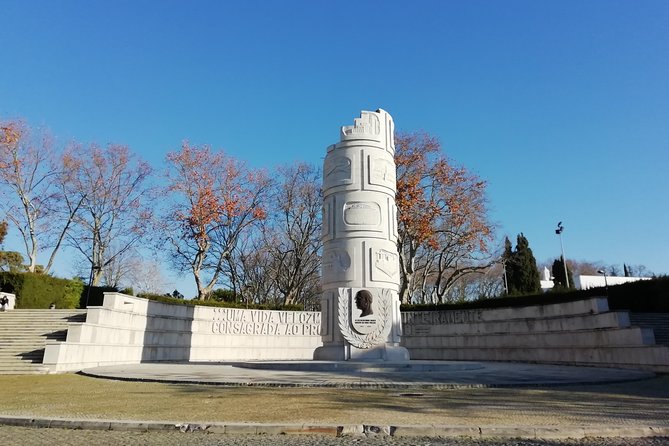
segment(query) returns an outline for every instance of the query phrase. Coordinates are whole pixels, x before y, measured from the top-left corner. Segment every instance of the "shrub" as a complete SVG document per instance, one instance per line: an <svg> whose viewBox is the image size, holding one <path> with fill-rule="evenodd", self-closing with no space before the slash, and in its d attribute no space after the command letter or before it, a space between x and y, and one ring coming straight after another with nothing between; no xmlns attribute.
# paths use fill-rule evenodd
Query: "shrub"
<svg viewBox="0 0 669 446"><path fill-rule="evenodd" d="M49 308L51 304L55 304L57 308L77 308L83 287L83 283L78 280L71 280L58 278L47 275L35 273L5 273L0 273L0 284L2 291L12 293L16 295L16 308L44 309Z"/></svg>
<svg viewBox="0 0 669 446"><path fill-rule="evenodd" d="M80 297L79 304L79 308L86 308L92 306L101 306L103 302L104 292L115 292L119 290L114 287L109 287L91 286L83 285L82 291Z"/></svg>

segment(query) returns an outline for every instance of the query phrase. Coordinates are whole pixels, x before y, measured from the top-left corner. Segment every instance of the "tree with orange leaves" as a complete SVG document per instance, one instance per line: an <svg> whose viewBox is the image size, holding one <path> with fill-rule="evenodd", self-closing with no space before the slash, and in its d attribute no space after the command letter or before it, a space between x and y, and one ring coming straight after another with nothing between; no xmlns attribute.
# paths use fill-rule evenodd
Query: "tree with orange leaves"
<svg viewBox="0 0 669 446"><path fill-rule="evenodd" d="M400 298L403 303L410 303L412 299L421 301L442 302L450 289L460 278L468 274L484 270L491 265L488 246L492 239L493 226L488 219L485 194L486 183L462 167L455 167L441 152L441 146L437 138L425 133L396 134L397 195L396 200L398 211L398 248L401 272Z"/></svg>
<svg viewBox="0 0 669 446"><path fill-rule="evenodd" d="M78 203L67 202L69 197L62 193L63 170L59 163L59 156L53 146L52 138L45 132L34 131L21 121L8 121L0 125L0 184L11 196L4 200L1 206L5 211L8 219L18 230L22 238L28 262L27 271L34 272L38 270L37 259L38 254L48 247L51 251L47 265L41 271L48 273L54 262L57 253L74 217ZM66 201L71 207L63 206Z"/></svg>
<svg viewBox="0 0 669 446"><path fill-rule="evenodd" d="M227 271L232 275L228 277L228 284L234 288L238 282L234 276L234 270L226 267L243 233L257 221L266 217L262 203L270 184L264 172L248 169L239 161L220 152L214 152L207 146L196 147L184 141L180 151L169 153L166 158L169 164L167 192L172 196L173 203L163 221L162 232L170 247L173 264L179 271L191 271L195 280L199 300L206 300L216 284L220 282Z"/></svg>

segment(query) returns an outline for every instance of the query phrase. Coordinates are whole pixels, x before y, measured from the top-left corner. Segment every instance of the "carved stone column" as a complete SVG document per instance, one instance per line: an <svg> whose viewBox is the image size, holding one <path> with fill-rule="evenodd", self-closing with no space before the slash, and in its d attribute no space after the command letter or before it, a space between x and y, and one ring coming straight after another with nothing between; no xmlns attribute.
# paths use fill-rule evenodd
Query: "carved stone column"
<svg viewBox="0 0 669 446"><path fill-rule="evenodd" d="M409 359L408 351L399 345L401 334L401 322L399 310L399 258L397 252L397 209L395 204L396 182L396 170L394 160L394 126L391 116L383 110L373 112L363 111L352 126L341 127L340 142L328 147L323 170L323 210L322 313L322 337L324 345L315 351L314 360L371 360L404 361Z"/></svg>

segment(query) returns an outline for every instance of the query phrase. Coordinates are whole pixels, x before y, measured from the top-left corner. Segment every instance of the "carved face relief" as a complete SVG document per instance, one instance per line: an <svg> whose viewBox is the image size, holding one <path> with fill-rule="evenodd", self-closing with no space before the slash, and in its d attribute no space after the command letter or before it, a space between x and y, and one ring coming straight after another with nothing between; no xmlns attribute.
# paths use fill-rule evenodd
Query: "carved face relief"
<svg viewBox="0 0 669 446"><path fill-rule="evenodd" d="M377 328L378 319L374 312L375 303L371 292L363 289L358 291L353 298L353 303L355 304L355 308L351 307L351 325L354 330L359 333L365 335L369 334Z"/></svg>
<svg viewBox="0 0 669 446"><path fill-rule="evenodd" d="M358 317L363 318L369 316L373 314L372 306L373 300L372 294L367 290L361 290L356 293L355 300L356 308L362 311Z"/></svg>

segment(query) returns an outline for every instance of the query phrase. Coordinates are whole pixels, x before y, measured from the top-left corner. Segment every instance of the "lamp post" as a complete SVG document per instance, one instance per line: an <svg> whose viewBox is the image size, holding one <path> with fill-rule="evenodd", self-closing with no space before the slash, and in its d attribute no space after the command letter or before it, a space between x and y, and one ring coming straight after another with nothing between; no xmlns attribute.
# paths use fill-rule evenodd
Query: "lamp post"
<svg viewBox="0 0 669 446"><path fill-rule="evenodd" d="M606 271L602 269L598 270L597 269L597 273L603 275L605 280L605 289L608 296L608 287Z"/></svg>
<svg viewBox="0 0 669 446"><path fill-rule="evenodd" d="M504 259L502 260L503 270L503 275L505 292L508 296L509 293L507 276L506 265L506 259Z"/></svg>
<svg viewBox="0 0 669 446"><path fill-rule="evenodd" d="M560 241L562 258L563 262L565 277L566 284L566 288L570 287L568 275L568 271L566 262L566 258L564 252L564 248L562 239L562 235L561 235L564 229L563 225L562 227L562 223L561 221L557 223L557 228L555 231L556 234L559 235Z"/></svg>

